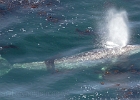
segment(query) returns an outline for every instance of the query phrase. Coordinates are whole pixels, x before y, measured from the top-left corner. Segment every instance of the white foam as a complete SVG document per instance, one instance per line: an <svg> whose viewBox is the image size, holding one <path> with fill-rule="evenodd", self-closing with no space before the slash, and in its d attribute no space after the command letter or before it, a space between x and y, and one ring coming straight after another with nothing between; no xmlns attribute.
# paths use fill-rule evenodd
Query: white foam
<svg viewBox="0 0 140 100"><path fill-rule="evenodd" d="M119 47L119 45L114 43L110 41L107 41L105 45L106 48L110 48Z"/></svg>

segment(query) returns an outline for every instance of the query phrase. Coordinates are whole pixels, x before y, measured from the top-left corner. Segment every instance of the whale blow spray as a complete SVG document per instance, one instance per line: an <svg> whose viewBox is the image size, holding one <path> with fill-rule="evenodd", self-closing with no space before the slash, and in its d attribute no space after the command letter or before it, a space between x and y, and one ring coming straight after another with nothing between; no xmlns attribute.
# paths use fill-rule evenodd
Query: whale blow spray
<svg viewBox="0 0 140 100"><path fill-rule="evenodd" d="M106 23L106 32L107 30L106 34L107 32L106 36L107 34L106 39L107 37L106 44L108 47L109 47L113 46L111 47L118 46L123 47L127 45L129 38L129 32L128 23L127 12L125 11L118 11L114 9L112 9L107 12Z"/></svg>

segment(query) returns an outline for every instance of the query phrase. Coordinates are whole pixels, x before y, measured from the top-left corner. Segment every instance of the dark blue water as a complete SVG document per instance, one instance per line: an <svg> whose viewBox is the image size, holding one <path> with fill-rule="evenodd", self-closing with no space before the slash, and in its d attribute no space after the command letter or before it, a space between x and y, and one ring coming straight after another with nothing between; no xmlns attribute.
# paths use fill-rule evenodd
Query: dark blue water
<svg viewBox="0 0 140 100"><path fill-rule="evenodd" d="M52 57L58 56L70 56L82 52L102 47L100 44L101 39L99 29L103 29L98 24L102 22L108 9L115 8L118 10L125 10L128 14L130 34L130 39L129 44L140 44L140 1L138 0L82 0L45 0L41 2L35 4L26 2L19 3L18 1L12 2L12 0L6 0L5 3L3 2L0 3L0 45L3 49L0 52L1 56L5 59L11 64L43 61ZM140 53L123 58L115 63L112 63L112 61L108 61L102 64L102 63L91 68L77 69L70 70L60 71L54 73L50 73L44 70L31 70L20 68L12 69L6 74L0 76L0 100L114 100L118 99L123 100L139 100L140 96L140 80L139 76L140 72L140 62L139 64ZM108 68L105 72L100 69L103 67L107 67ZM30 0L36 2L38 0Z"/></svg>

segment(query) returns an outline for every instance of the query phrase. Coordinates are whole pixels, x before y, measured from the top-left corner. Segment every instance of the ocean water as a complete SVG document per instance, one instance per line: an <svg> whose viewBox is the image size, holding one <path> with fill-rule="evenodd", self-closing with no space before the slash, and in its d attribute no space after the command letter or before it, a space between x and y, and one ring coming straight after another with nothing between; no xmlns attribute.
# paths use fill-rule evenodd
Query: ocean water
<svg viewBox="0 0 140 100"><path fill-rule="evenodd" d="M44 0L44 3L38 3L37 5L33 5L25 3L19 3L18 1L12 2L12 0L5 0L6 3L2 2L0 4L0 46L4 49L0 49L0 53L1 57L7 60L10 64L21 63L28 63L33 62L44 61L53 57L60 56L69 56L90 50L100 48L102 47L101 42L104 37L101 37L103 33L99 32L106 26L99 27L104 21L106 13L109 9L115 8L119 11L124 10L127 12L128 20L129 20L128 25L130 32L130 39L128 44L140 44L140 1L138 0L71 0ZM0 100L119 100L140 100L140 80L139 76L140 72L140 53L137 54L125 57L112 64L113 59L97 65L90 68L75 69L71 70L58 71L54 73L50 73L45 70L32 70L20 68L16 68L11 70L7 73L1 76L0 77ZM101 70L102 67L106 67L109 68L105 71ZM29 0L36 2L40 0Z"/></svg>

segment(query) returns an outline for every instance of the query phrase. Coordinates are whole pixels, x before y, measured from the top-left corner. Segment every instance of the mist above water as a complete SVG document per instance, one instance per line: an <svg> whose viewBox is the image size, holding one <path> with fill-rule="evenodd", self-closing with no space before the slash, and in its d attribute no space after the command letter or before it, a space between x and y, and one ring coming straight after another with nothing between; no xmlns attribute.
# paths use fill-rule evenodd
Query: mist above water
<svg viewBox="0 0 140 100"><path fill-rule="evenodd" d="M129 32L128 23L127 12L125 11L118 11L114 9L110 9L107 13L106 20L106 32L107 30L106 35L106 43L107 47L114 47L118 46L122 47L126 46L129 40Z"/></svg>

